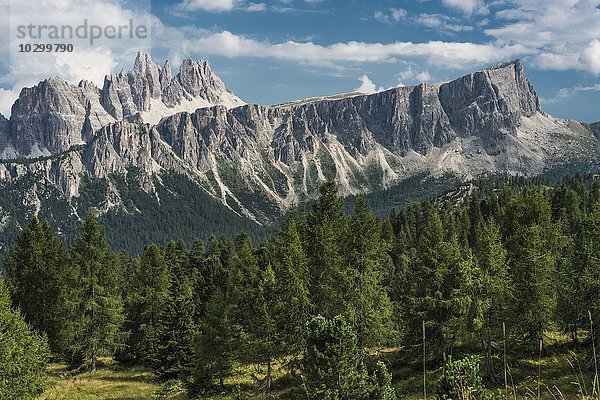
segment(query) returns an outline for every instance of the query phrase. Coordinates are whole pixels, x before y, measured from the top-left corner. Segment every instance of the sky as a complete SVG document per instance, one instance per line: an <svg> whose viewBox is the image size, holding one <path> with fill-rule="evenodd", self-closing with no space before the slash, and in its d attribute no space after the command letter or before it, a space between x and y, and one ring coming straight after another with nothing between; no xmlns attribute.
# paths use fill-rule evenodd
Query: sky
<svg viewBox="0 0 600 400"><path fill-rule="evenodd" d="M101 87L105 74L131 68L137 51L148 51L159 64L170 58L174 74L183 58L206 59L230 89L248 103L273 104L302 98L358 91L369 93L401 85L445 82L493 64L518 58L523 61L528 75L541 98L543 110L554 116L591 122L600 120L600 0L180 0L162 1L140 0L0 0L0 15L10 15L0 22L0 111L5 117L21 89L56 74L75 84L86 78ZM150 34L142 39L98 40L95 44L75 40L73 53L18 53L17 26L32 24L78 25L84 20L103 26L131 22L149 27ZM68 40L55 40L51 43L72 43ZM41 40L28 39L31 44Z"/></svg>

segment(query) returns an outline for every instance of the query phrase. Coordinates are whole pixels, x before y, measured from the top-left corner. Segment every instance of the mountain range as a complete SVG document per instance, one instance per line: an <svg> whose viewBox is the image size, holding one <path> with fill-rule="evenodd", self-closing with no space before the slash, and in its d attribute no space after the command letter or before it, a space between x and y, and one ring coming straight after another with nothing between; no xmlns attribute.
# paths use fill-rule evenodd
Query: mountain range
<svg viewBox="0 0 600 400"><path fill-rule="evenodd" d="M133 248L147 240L160 240L172 235L205 237L209 232L228 233L233 226L260 231L291 208L316 198L320 182L327 177L335 177L344 196L391 191L402 197L403 183L420 184L424 195L435 195L425 183L440 180L456 182L496 173L532 176L554 171L597 171L600 151L600 125L556 118L546 114L520 60L499 64L446 83L399 87L368 95L351 93L266 106L246 103L227 88L205 61L184 60L174 77L168 60L161 68L147 54L138 54L132 70L106 76L102 89L85 80L75 86L56 76L22 90L8 119L0 115L0 246L6 246L32 212L50 220L68 239L75 224L90 206L105 217L119 246ZM187 227L174 229L174 218Z"/></svg>

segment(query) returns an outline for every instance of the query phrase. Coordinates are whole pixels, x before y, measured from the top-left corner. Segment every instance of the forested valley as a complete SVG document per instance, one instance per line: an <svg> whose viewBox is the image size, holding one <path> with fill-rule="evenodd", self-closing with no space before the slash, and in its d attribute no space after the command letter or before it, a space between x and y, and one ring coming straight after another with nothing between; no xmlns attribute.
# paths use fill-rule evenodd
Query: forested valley
<svg viewBox="0 0 600 400"><path fill-rule="evenodd" d="M357 198L348 213L333 181L322 182L319 199L307 210L292 210L276 232L258 244L246 234L197 240L190 246L175 240L164 246L149 243L140 255L112 251L95 213L89 212L73 245L63 245L47 223L32 217L9 251L0 285L0 399L36 398L49 386L48 363L65 363L70 373L95 372L108 357L123 366L147 367L165 387L176 387L188 398L392 399L401 398L478 399L564 398L599 399L598 369L600 346L600 182L577 177L552 186L513 178L493 181L463 195L414 204L383 219L377 218L363 198ZM577 385L546 373L544 363L531 364L536 360L547 360L558 353L568 355L559 361L576 376ZM518 385L519 366L530 365L529 392ZM239 383L240 370L244 371L250 383Z"/></svg>

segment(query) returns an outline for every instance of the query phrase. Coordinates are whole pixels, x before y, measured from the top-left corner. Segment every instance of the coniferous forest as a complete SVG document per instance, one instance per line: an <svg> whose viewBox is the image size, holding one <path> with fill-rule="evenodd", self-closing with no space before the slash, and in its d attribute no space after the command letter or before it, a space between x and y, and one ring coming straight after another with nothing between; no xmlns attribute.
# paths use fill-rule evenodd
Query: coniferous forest
<svg viewBox="0 0 600 400"><path fill-rule="evenodd" d="M574 177L554 185L504 180L484 185L461 196L449 196L392 211L386 219L376 217L364 198L357 198L348 213L333 181L323 182L318 200L307 210L293 210L273 234L259 244L243 232L232 238L215 237L189 245L175 240L162 247L149 242L140 255L113 251L94 212L85 217L77 239L68 247L59 240L48 223L32 217L8 253L0 286L0 399L36 398L48 385L47 365L53 361L67 364L71 373L94 372L108 356L124 366L140 365L153 371L159 381L182 389L188 398L392 399L401 398L480 399L562 398L599 399L600 305L600 182ZM566 388L558 386L559 377L545 376L542 363L530 364L557 351L557 336L575 372L578 387L564 396ZM530 393L517 392L514 374L521 365L533 365ZM254 384L245 386L234 382L243 367Z"/></svg>

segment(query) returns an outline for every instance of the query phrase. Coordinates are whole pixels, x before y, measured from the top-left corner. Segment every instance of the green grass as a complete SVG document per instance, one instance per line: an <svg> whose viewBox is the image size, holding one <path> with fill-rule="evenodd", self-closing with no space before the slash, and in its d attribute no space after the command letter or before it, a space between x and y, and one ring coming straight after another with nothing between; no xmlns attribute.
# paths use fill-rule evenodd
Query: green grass
<svg viewBox="0 0 600 400"><path fill-rule="evenodd" d="M129 400L161 398L171 400L183 400L187 398L182 392L165 397L156 396L163 388L162 384L158 381L153 373L142 367L125 367L109 359L103 359L96 373L87 372L74 375L70 374L65 365L53 364L49 367L51 386L38 400L95 400L102 399Z"/></svg>
<svg viewBox="0 0 600 400"><path fill-rule="evenodd" d="M538 369L541 363L541 400L597 400L584 395L591 393L593 376L591 372L580 373L579 366L584 370L589 361L587 350L571 343L565 335L554 333L546 335L546 354L540 359L532 348L530 357L517 357L513 354L508 354L508 362L513 384L509 382L511 394L509 398L513 400L513 389L518 400L537 399ZM64 365L52 364L49 369L52 385L38 400L71 400L114 399L123 400L148 399L187 400L187 396L181 391L168 391L169 383L163 383L148 369L141 367L124 366L109 359L103 359L97 372L93 374L87 372L71 376ZM404 400L422 399L422 373L420 363L407 362L408 354L401 349L389 348L369 355L368 363L381 359L390 367L394 377L394 386L399 397ZM199 395L198 399L214 400L255 399L267 399L263 386L264 366L254 365L238 365L225 381L225 391L217 388ZM275 363L273 372L272 398L279 399L302 398L299 378L290 376L281 363ZM435 399L436 382L440 371L430 367L427 374L428 398ZM498 378L492 388L503 393L502 360L498 353L494 361ZM526 349L517 349L521 354L526 353Z"/></svg>

